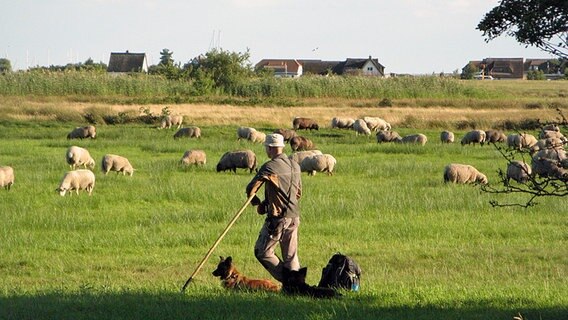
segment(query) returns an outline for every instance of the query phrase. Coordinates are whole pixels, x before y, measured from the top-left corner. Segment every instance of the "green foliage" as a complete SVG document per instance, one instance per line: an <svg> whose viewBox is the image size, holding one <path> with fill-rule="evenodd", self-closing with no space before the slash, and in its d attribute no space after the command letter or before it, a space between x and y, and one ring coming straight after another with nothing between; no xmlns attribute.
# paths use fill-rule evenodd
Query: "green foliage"
<svg viewBox="0 0 568 320"><path fill-rule="evenodd" d="M9 60L5 58L0 58L0 74L3 74L12 72L12 68L10 60Z"/></svg>
<svg viewBox="0 0 568 320"><path fill-rule="evenodd" d="M189 76L201 79L202 83L206 79L211 79L216 87L228 93L232 92L233 88L240 83L244 82L252 76L252 68L249 61L250 57L249 49L245 52L231 52L220 49L213 49L205 54L205 56L201 56L195 59L191 62L192 68Z"/></svg>
<svg viewBox="0 0 568 320"><path fill-rule="evenodd" d="M546 80L546 77L544 71L540 70L532 70L527 72L527 80Z"/></svg>
<svg viewBox="0 0 568 320"><path fill-rule="evenodd" d="M478 71L479 73L479 68L472 63L467 64L462 70L461 76L460 74L461 79L466 79L471 80Z"/></svg>

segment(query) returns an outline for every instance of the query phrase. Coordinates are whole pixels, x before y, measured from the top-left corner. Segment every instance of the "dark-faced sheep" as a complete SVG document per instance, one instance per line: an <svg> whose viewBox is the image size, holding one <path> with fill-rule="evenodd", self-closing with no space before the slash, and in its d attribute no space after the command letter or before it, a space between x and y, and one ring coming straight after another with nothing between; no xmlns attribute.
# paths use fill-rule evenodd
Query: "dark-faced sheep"
<svg viewBox="0 0 568 320"><path fill-rule="evenodd" d="M251 174L257 167L257 161L256 156L254 152L250 150L243 150L237 151L227 152L223 154L218 163L216 167L217 172L231 170L236 173L236 169L239 168L249 169Z"/></svg>
<svg viewBox="0 0 568 320"><path fill-rule="evenodd" d="M8 166L0 166L0 187L4 187L6 190L10 190L11 187L14 183L14 171L12 167Z"/></svg>
<svg viewBox="0 0 568 320"><path fill-rule="evenodd" d="M453 143L454 141L454 133L449 131L442 131L440 135L440 139L442 143Z"/></svg>
<svg viewBox="0 0 568 320"><path fill-rule="evenodd" d="M445 182L460 183L460 184L475 183L487 184L488 182L487 177L471 165L459 164L450 164L445 167L443 177Z"/></svg>
<svg viewBox="0 0 568 320"><path fill-rule="evenodd" d="M77 127L70 132L67 136L67 139L83 139L88 138L95 139L96 137L96 130L95 126L91 125L83 127Z"/></svg>
<svg viewBox="0 0 568 320"><path fill-rule="evenodd" d="M201 129L198 127L193 126L191 127L187 127L179 129L174 135L174 139L181 138L181 137L194 138L200 138L201 134Z"/></svg>
<svg viewBox="0 0 568 320"><path fill-rule="evenodd" d="M294 130L319 130L319 126L315 120L310 118L297 117L293 119L293 126Z"/></svg>
<svg viewBox="0 0 568 320"><path fill-rule="evenodd" d="M311 150L316 148L313 142L309 139L302 136L296 136L290 140L290 145L293 151Z"/></svg>

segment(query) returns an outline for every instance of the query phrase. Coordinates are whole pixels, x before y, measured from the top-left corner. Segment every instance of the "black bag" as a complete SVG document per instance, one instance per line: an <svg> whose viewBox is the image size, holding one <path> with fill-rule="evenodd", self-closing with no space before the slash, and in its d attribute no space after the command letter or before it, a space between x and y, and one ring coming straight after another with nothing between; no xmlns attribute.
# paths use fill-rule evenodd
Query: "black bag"
<svg viewBox="0 0 568 320"><path fill-rule="evenodd" d="M361 270L358 264L354 260L347 256L340 253L337 253L332 256L327 265L322 271L322 276L318 286L320 287L341 288L353 291L358 291L360 287L360 282Z"/></svg>

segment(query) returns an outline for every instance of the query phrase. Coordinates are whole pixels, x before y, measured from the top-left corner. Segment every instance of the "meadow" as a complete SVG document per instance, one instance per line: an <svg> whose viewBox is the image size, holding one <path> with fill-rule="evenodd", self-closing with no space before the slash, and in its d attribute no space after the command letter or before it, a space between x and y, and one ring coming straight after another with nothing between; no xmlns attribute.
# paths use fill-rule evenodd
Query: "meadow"
<svg viewBox="0 0 568 320"><path fill-rule="evenodd" d="M268 160L261 145L235 139L237 125L249 125L265 132L288 125L291 114L314 115L321 120L329 120L334 112L395 117L395 111L355 106L319 111L318 107L295 108L174 105L171 110L187 114L187 122L202 128L202 139L172 139L174 130L159 130L148 124L98 125L96 140L65 140L68 131L85 122L79 115L86 109L137 110L137 106L79 104L57 101L21 101L15 97L0 118L0 164L14 167L17 179L11 191L0 190L0 319L8 319L470 319L568 319L567 198L542 198L534 208L492 207L488 202L524 203L526 195L498 195L481 192L479 186L444 184L442 177L443 167L451 162L472 164L488 176L490 183L498 184L497 170L506 168L506 162L493 146L441 145L437 125L457 126L465 110L437 123L447 106L432 107L422 118L416 109L400 119L394 127L401 135L422 132L430 138L426 146L377 144L373 136L356 136L353 131L324 129L302 133L313 140L321 151L334 155L337 160L335 175L303 176L302 218L299 253L302 265L308 267L308 283L316 284L328 259L336 252L348 254L359 263L363 271L360 293L345 292L341 299L321 300L264 293L228 292L212 274L220 256L232 256L241 272L254 277L266 278L270 276L254 258L253 246L264 218L249 206L184 293L179 290L245 200L244 188L253 175L245 171L216 173L215 166L221 155L228 150L249 148L257 153L259 164ZM85 146L96 160L96 184L92 197L85 194L61 197L54 191L68 166L65 162L65 150L71 145ZM128 157L136 170L132 177L100 173L100 159L108 152ZM180 167L178 163L185 149L204 149L209 160L204 167ZM481 125L490 125L518 114L504 108L498 117L491 113ZM555 111L545 108L535 114L554 118ZM62 104L72 109L80 112L61 112ZM458 140L467 129L455 130ZM164 105L146 106L159 111Z"/></svg>

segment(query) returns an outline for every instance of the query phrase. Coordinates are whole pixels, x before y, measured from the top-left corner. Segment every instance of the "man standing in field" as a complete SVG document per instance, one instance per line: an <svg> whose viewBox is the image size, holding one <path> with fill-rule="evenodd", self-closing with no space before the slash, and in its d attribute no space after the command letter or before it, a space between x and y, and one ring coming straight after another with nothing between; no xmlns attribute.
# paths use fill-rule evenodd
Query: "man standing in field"
<svg viewBox="0 0 568 320"><path fill-rule="evenodd" d="M276 280L283 282L283 269L299 270L300 266L297 250L298 246L298 230L300 219L299 201L302 189L300 168L296 162L290 159L283 153L284 145L283 135L277 134L271 134L266 136L265 149L270 160L265 163L247 186L245 191L249 196L260 188L264 182L265 188L265 198L262 202L256 196L251 203L257 206L258 214L266 214L266 218L260 232L254 248L255 256L264 267ZM280 243L282 259L275 255L275 247Z"/></svg>

